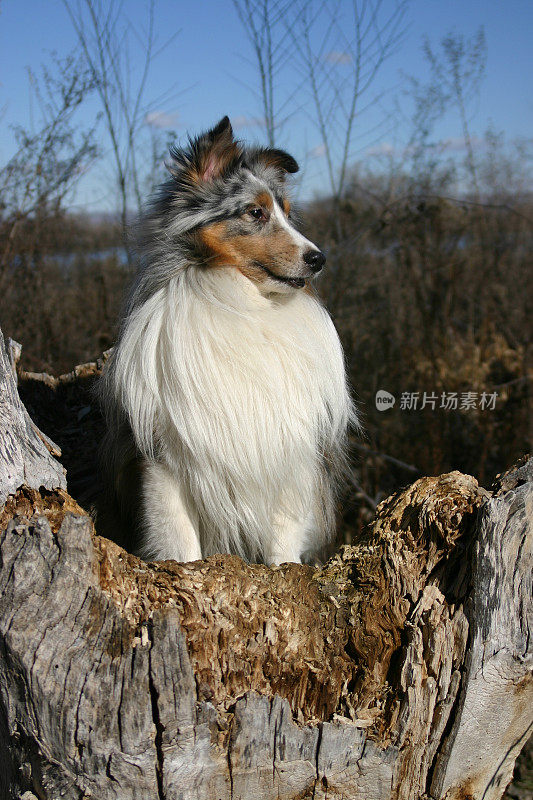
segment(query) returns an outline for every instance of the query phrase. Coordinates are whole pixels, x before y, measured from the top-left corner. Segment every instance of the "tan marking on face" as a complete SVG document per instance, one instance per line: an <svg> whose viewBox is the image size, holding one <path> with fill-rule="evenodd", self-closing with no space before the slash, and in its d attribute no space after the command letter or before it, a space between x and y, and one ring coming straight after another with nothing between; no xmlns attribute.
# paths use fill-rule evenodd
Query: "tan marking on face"
<svg viewBox="0 0 533 800"><path fill-rule="evenodd" d="M228 229L228 222L222 221L200 229L198 236L202 249L206 251L205 264L209 267L233 266L250 279L260 283L268 280L268 275L253 262L263 263L270 271L283 277L294 274L298 259L299 249L287 231L280 229L263 234L233 235Z"/></svg>
<svg viewBox="0 0 533 800"><path fill-rule="evenodd" d="M234 264L238 259L238 255L233 245L233 240L228 231L228 226L226 222L222 221L202 228L198 232L197 237L200 243L202 250L205 250L205 258L206 266L223 266Z"/></svg>
<svg viewBox="0 0 533 800"><path fill-rule="evenodd" d="M289 215L291 206L289 200L285 197L283 197L282 202L283 211L287 217Z"/></svg>
<svg viewBox="0 0 533 800"><path fill-rule="evenodd" d="M271 195L267 192L260 192L255 198L255 203L259 206L271 212L273 208L273 201Z"/></svg>

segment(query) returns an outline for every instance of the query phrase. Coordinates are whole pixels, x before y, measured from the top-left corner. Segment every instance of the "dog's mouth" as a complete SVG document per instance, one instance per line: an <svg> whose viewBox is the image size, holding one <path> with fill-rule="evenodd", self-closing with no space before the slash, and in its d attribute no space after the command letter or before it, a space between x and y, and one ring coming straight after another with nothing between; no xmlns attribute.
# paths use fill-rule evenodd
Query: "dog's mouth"
<svg viewBox="0 0 533 800"><path fill-rule="evenodd" d="M304 278L300 277L288 277L279 275L273 272L267 267L264 264L257 262L257 265L273 279L280 282L291 286L295 288L303 288L306 282Z"/></svg>

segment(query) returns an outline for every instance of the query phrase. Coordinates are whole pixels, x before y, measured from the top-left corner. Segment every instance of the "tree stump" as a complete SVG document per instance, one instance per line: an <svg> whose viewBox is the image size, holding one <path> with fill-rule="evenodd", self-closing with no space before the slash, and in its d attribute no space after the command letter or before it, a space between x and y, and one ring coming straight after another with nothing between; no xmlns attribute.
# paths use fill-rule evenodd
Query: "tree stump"
<svg viewBox="0 0 533 800"><path fill-rule="evenodd" d="M357 546L345 547L321 568L290 564L274 568L245 564L237 556L221 555L190 564L143 562L95 533L90 516L66 493L64 473L54 457L54 445L35 429L18 398L13 370L0 340L0 502L3 502L0 547L0 728L1 797L30 799L177 800L492 800L501 797L512 775L514 762L533 725L532 636L532 461L526 462L502 477L489 493L472 478L457 472L421 479L381 503L366 536Z"/></svg>

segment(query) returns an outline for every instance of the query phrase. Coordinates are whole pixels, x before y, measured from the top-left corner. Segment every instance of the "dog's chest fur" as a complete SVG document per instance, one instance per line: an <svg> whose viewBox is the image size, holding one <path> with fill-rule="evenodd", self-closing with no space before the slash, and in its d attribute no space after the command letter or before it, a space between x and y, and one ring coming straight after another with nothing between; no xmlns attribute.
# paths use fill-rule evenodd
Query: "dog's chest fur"
<svg viewBox="0 0 533 800"><path fill-rule="evenodd" d="M235 270L184 270L152 297L141 313L131 315L122 343L118 380L130 392L125 406L139 410L130 416L135 439L142 444L144 432L154 431L158 458L164 460L187 488L192 503L199 511L205 552L219 552L222 548L247 554L262 550L261 537L271 535L273 516L279 514L300 516L316 501L317 486L323 478L324 459L340 447L351 406L345 384L343 357L338 336L326 311L316 298L303 292L274 300L263 297L248 280ZM244 530L247 544L241 544Z"/></svg>

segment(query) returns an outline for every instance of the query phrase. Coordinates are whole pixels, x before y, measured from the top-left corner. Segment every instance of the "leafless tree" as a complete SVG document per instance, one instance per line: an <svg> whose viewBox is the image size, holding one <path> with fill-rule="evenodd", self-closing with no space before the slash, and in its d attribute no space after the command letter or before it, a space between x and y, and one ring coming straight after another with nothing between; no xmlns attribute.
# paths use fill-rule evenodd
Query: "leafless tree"
<svg viewBox="0 0 533 800"><path fill-rule="evenodd" d="M377 102L374 87L376 77L384 63L395 51L403 36L407 0L395 0L391 6L380 0L353 0L349 4L336 0L295 0L289 3L282 0L233 0L239 16L254 50L268 141L272 146L281 121L281 109L276 81L288 58L292 58L291 88L288 93L289 103L293 109L296 96L321 137L321 152L326 161L329 186L336 211L344 190L356 135L369 132L361 127L360 120L370 104Z"/></svg>
<svg viewBox="0 0 533 800"><path fill-rule="evenodd" d="M146 97L147 80L154 58L173 40L175 33L161 48L157 45L154 28L155 12L155 0L149 1L145 30L137 30L124 15L123 3L118 0L63 0L100 99L113 158L119 197L121 222L126 246L129 255L127 235L130 205L140 213L143 197L143 178L139 150L142 145L141 131L145 123L148 112L158 103L168 100L170 92L148 103ZM139 64L134 70L132 56L133 52Z"/></svg>
<svg viewBox="0 0 533 800"><path fill-rule="evenodd" d="M358 135L368 134L368 126L362 126L363 114L380 99L375 89L375 80L383 65L397 49L404 33L404 23L407 0L397 0L389 5L380 0L353 0L349 4L338 2L313 2L309 0L297 0L293 5L294 20L291 26L292 42L297 53L312 109L310 116L321 137L335 213L345 188L355 140ZM349 16L345 11L349 5Z"/></svg>
<svg viewBox="0 0 533 800"><path fill-rule="evenodd" d="M288 99L279 102L277 79L290 54L288 46L290 36L287 24L287 19L293 3L286 0L233 0L237 13L253 49L259 78L259 93L268 143L272 148L276 143L277 133L283 122L283 115L287 113Z"/></svg>
<svg viewBox="0 0 533 800"><path fill-rule="evenodd" d="M41 76L29 71L30 85L34 104L37 110L37 122L33 130L15 127L15 135L18 146L16 153L0 170L1 276L5 279L9 274L19 232L27 220L33 219L32 237L26 231L24 249L31 261L32 239L38 236L39 226L35 220L58 213L66 196L95 159L97 152L94 137L96 125L81 131L75 116L83 102L94 89L93 78L80 59L73 54L63 59L54 59L51 67L43 67Z"/></svg>
<svg viewBox="0 0 533 800"><path fill-rule="evenodd" d="M409 78L410 86L410 93L414 100L413 134L411 138L410 149L415 159L420 159L427 150L429 137L437 120L449 109L454 109L458 112L464 144L466 173L475 199L480 200L480 191L473 139L470 128L469 107L479 91L480 85L485 73L487 51L484 31L482 26L472 38L466 38L458 32L449 32L441 39L439 48L434 46L427 37L424 39L423 50L429 69L429 80L422 81L413 77ZM422 169L427 172L427 163Z"/></svg>

